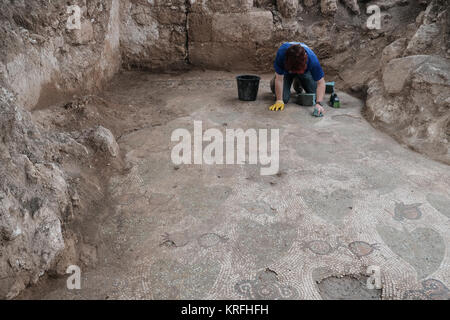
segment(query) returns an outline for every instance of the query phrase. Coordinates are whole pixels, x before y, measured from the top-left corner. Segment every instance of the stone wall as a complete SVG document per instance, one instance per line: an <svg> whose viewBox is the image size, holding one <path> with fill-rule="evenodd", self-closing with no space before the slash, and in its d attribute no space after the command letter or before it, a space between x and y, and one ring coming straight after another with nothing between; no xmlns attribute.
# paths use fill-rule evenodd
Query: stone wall
<svg viewBox="0 0 450 320"><path fill-rule="evenodd" d="M70 30L65 26L71 14L67 12L67 5L65 1L17 1L1 0L2 11L0 15L1 25L0 74L18 96L18 103L29 109L41 105L47 105L60 100L73 93L90 92L98 89L118 71L120 66L119 37L119 0L72 1L71 4L78 4L81 8L81 30Z"/></svg>
<svg viewBox="0 0 450 320"><path fill-rule="evenodd" d="M120 64L119 39L119 0L73 1L82 8L81 30L68 30L65 25L69 16L65 1L17 1L1 0L0 25L0 298L14 298L27 286L36 282L49 271L58 274L64 274L68 263L77 263L76 257L60 263L67 250L73 251L76 236L72 237L66 223L77 209L78 198L77 190L62 164L62 159L71 159L78 164L92 155L86 146L74 140L69 133L51 132L42 129L33 122L29 109L59 102L75 93L85 93L97 90L119 70Z"/></svg>
<svg viewBox="0 0 450 320"><path fill-rule="evenodd" d="M345 1L341 4L335 0L324 1L312 0L173 0L167 1L157 0L151 1L127 0L122 2L121 44L124 66L128 68L136 67L154 70L185 67L189 64L211 69L240 70L244 69L266 71L272 70L272 64L277 47L284 41L307 41L312 47L316 47L323 57L332 55L335 48L332 44L340 32L334 26L334 21L339 25L352 26L364 30L365 19L356 1ZM355 20L356 15L362 18Z"/></svg>
<svg viewBox="0 0 450 320"><path fill-rule="evenodd" d="M154 70L173 69L177 69L181 68L185 65L188 58L187 45L187 11L190 3L185 0L123 0L121 3L121 52L125 68L138 68Z"/></svg>
<svg viewBox="0 0 450 320"><path fill-rule="evenodd" d="M450 131L450 40L449 36L450 22L448 3L444 0L433 0L427 8L418 15L411 35L395 40L384 49L381 57L379 73L368 82L367 118L379 128L384 130L411 148L450 165L450 152L448 139Z"/></svg>
<svg viewBox="0 0 450 320"><path fill-rule="evenodd" d="M188 20L189 44L189 60L193 65L209 68L232 69L255 69L260 61L259 51L266 43L271 41L274 28L272 11L254 8L251 1L230 1L229 6L212 1L206 5L198 3L192 5Z"/></svg>

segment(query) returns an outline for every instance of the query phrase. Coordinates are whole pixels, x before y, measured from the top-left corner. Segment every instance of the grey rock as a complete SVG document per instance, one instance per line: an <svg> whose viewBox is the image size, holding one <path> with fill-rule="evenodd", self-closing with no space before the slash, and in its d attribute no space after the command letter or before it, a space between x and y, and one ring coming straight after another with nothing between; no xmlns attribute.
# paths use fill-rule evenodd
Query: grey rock
<svg viewBox="0 0 450 320"><path fill-rule="evenodd" d="M120 151L119 147L116 141L114 136L111 131L101 126L99 126L91 131L90 132L89 139L92 143L94 147L101 151L109 153L112 157L116 157L119 155Z"/></svg>
<svg viewBox="0 0 450 320"><path fill-rule="evenodd" d="M337 11L337 1L335 0L321 0L321 12L325 15L334 15Z"/></svg>
<svg viewBox="0 0 450 320"><path fill-rule="evenodd" d="M277 0L277 7L282 16L286 18L292 18L296 16L299 8L299 1L297 0Z"/></svg>
<svg viewBox="0 0 450 320"><path fill-rule="evenodd" d="M413 37L410 41L405 51L405 55L414 55L421 54L429 52L430 48L436 40L440 33L440 27L435 23L427 25L421 25Z"/></svg>

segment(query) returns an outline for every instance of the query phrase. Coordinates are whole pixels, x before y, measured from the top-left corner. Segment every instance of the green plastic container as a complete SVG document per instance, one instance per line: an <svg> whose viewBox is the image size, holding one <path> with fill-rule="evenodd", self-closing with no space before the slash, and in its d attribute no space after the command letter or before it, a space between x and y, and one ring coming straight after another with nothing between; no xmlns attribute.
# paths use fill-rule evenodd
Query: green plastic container
<svg viewBox="0 0 450 320"><path fill-rule="evenodd" d="M306 106L315 106L316 104L316 94L300 93L302 94L298 94L298 98L297 102L299 105Z"/></svg>

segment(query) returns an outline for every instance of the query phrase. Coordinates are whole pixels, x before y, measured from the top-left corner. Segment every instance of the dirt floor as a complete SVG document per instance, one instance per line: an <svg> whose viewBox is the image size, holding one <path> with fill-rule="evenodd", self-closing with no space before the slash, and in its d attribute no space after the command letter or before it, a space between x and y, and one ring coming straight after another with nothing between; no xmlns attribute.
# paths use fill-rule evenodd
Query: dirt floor
<svg viewBox="0 0 450 320"><path fill-rule="evenodd" d="M101 206L79 227L97 248L96 266L82 272L82 290L69 291L66 287L66 278L47 278L21 295L21 299L346 299L358 297L364 299L448 298L450 279L450 211L450 173L446 165L433 161L400 145L388 136L374 129L361 115L364 102L339 91L343 106L340 110L327 107L325 118L311 117L312 108L289 103L284 112L274 113L267 110L274 98L269 89L270 74L263 76L258 101L240 102L233 73L194 71L180 75L125 72L117 76L106 90L98 95L80 99L80 103L37 110L33 114L34 120L53 128L68 131L103 123L113 132L121 148L122 160L115 163L102 162L91 168L102 172L108 191ZM178 128L193 130L193 120L203 120L203 129L280 129L280 172L274 176L261 176L257 165L174 165L171 160L171 133ZM364 275L368 266L380 266L384 290L367 292Z"/></svg>

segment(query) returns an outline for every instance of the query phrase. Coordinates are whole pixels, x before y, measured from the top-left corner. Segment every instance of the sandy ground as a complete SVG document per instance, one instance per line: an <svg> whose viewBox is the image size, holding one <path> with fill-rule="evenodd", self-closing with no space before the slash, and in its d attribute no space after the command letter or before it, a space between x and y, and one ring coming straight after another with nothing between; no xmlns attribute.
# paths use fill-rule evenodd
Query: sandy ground
<svg viewBox="0 0 450 320"><path fill-rule="evenodd" d="M121 114L130 126L118 139L127 167L127 173L112 176L109 181L110 210L101 214L98 235L99 261L96 267L82 272L82 290L66 290L66 279L51 280L27 291L21 298L65 299L354 299L448 298L450 280L450 210L450 172L446 165L433 161L405 148L386 135L375 130L361 115L362 101L340 92L343 107L339 109L326 108L326 116L318 119L311 116L312 108L289 103L284 112L274 113L267 110L273 100L269 87L270 75L264 75L257 102L237 101L237 91L233 73L196 72L179 75L156 75L141 73L125 73L118 76L101 96L103 100L135 111ZM194 120L203 121L203 129L280 129L280 172L273 176L260 176L259 165L173 165L170 156L174 144L170 140L173 129L184 128L192 132ZM366 290L364 275L368 266L380 267L383 286L382 292Z"/></svg>

